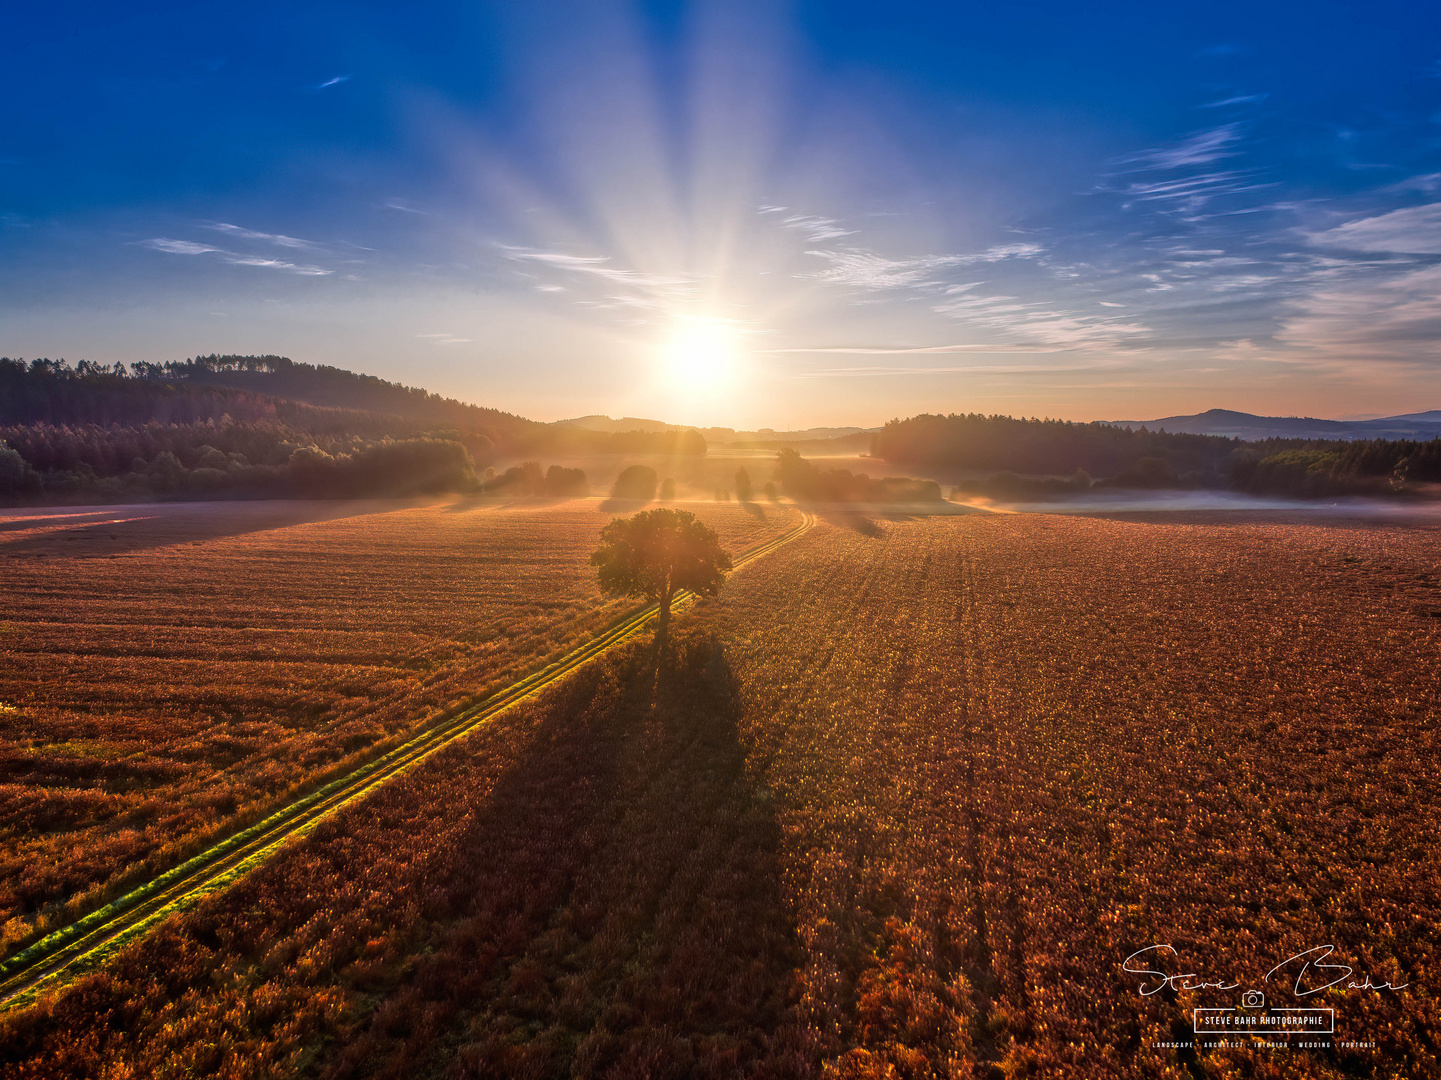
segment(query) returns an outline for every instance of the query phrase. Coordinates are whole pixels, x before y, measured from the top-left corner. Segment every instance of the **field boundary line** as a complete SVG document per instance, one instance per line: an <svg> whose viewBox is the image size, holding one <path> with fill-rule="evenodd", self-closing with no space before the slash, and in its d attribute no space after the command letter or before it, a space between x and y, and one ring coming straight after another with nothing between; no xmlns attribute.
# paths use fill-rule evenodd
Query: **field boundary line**
<svg viewBox="0 0 1441 1080"><path fill-rule="evenodd" d="M176 912L192 908L260 865L290 840L302 837L343 807L362 798L506 710L530 698L601 655L638 635L659 611L654 602L628 612L551 663L519 679L458 713L417 733L398 746L276 810L262 820L230 836L100 908L52 932L0 964L0 1012L26 1007L67 975L72 978L96 968ZM735 571L805 534L818 522L815 515L803 510L800 524L745 551L734 560ZM673 611L689 606L697 597L688 591L676 594Z"/></svg>

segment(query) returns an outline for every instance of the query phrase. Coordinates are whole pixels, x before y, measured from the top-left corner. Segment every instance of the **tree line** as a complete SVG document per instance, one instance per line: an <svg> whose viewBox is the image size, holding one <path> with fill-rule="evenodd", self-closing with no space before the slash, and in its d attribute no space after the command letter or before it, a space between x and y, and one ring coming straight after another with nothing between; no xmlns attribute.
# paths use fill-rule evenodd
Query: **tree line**
<svg viewBox="0 0 1441 1080"><path fill-rule="evenodd" d="M822 469L789 447L778 451L775 472L783 493L800 502L843 503L908 503L939 502L942 498L941 486L933 480L918 480L907 477L893 477L874 479L865 474L854 474L845 469ZM744 485L749 488L748 476Z"/></svg>
<svg viewBox="0 0 1441 1080"><path fill-rule="evenodd" d="M313 434L273 421L242 423L227 419L191 424L149 424L139 427L16 425L0 427L0 499L9 502L85 501L110 502L153 499L236 498L334 498L401 495L480 490L472 458L466 447L456 439L428 436L400 439Z"/></svg>
<svg viewBox="0 0 1441 1080"><path fill-rule="evenodd" d="M1039 497L1064 495L1098 486L1129 488L1208 488L1305 497L1417 493L1426 484L1441 483L1441 439L1328 441L1273 438L1255 442L1223 437L1126 428L1099 422L1084 423L980 414L923 415L889 422L873 439L873 455L889 462L922 467L950 475L962 488L999 497ZM974 474L996 469L986 478Z"/></svg>

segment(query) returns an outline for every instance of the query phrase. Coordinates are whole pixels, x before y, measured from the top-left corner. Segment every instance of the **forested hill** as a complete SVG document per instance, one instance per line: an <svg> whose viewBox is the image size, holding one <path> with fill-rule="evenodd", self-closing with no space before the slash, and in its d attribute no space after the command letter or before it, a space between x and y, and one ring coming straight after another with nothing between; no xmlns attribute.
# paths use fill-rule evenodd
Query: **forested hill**
<svg viewBox="0 0 1441 1080"><path fill-rule="evenodd" d="M189 387L217 386L248 390L312 405L398 415L464 429L494 432L501 439L524 432L533 432L545 426L512 414L462 402L421 389L330 366L301 363L279 356L226 356L212 355L158 365L137 364L135 374L151 378L162 378Z"/></svg>
<svg viewBox="0 0 1441 1080"><path fill-rule="evenodd" d="M27 362L0 357L0 425L134 427L149 424L193 424L228 419L239 424L273 420L297 431L374 438L445 434L463 441L478 461L531 454L624 453L705 454L706 440L694 430L600 432L543 423L347 370L301 363L279 356L210 356L176 362L105 366L83 361L73 367L62 360L39 359Z"/></svg>
<svg viewBox="0 0 1441 1080"><path fill-rule="evenodd" d="M83 361L73 368L64 362L45 359L28 362L0 358L0 424L99 424L192 423L227 416L240 422L274 418L295 426L348 424L403 429L408 435L419 425L434 425L483 434L501 446L539 433L547 425L343 369L299 363L280 356L211 356L162 364L138 363L128 370L121 364L108 367Z"/></svg>
<svg viewBox="0 0 1441 1080"><path fill-rule="evenodd" d="M40 359L27 362L0 357L0 502L117 501L152 498L262 497L344 497L480 490L488 481L476 469L511 459L565 458L593 454L703 455L706 442L696 430L604 432L541 423L342 369L297 363L283 357L206 356L174 363L107 366Z"/></svg>

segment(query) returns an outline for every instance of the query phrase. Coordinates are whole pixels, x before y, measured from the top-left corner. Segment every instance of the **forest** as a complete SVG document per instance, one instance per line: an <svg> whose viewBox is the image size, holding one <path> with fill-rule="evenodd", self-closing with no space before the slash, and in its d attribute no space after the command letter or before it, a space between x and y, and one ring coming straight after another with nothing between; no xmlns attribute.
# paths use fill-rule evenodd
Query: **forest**
<svg viewBox="0 0 1441 1080"><path fill-rule="evenodd" d="M108 366L43 359L24 361L0 357L0 503L92 500L391 496L480 490L487 478L476 473L500 458L617 453L700 456L706 453L705 439L695 430L615 433L549 425L336 368L296 363L282 357L207 356L176 363ZM546 491L576 493L584 481L572 476L552 482Z"/></svg>
<svg viewBox="0 0 1441 1080"><path fill-rule="evenodd" d="M1427 485L1441 483L1441 439L1336 441L1273 439L1251 442L1221 437L1125 428L1101 422L1086 423L977 414L927 414L890 422L874 437L873 455L890 462L952 474L963 489L1002 498L1060 496L1098 486L1124 488L1204 488L1301 497L1421 494ZM979 480L974 473L997 470Z"/></svg>

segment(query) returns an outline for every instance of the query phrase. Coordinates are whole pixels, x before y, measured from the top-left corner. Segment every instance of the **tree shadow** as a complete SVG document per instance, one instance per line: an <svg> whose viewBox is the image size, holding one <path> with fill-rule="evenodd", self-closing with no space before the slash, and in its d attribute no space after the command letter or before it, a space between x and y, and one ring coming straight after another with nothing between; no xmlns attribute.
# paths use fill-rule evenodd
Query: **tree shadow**
<svg viewBox="0 0 1441 1080"><path fill-rule="evenodd" d="M462 1077L806 1073L794 1010L801 946L781 889L780 830L770 792L751 776L738 729L739 689L717 641L694 631L675 634L660 667L646 643L580 673L561 692L546 698L525 756L499 777L449 859L457 870L424 900L433 927L407 976L392 985L360 1033L335 1049L330 1076L403 1076L431 1072Z"/></svg>
<svg viewBox="0 0 1441 1080"><path fill-rule="evenodd" d="M548 495L526 496L502 493L480 494L456 500L444 507L445 512L457 514L489 509L499 510L510 509L548 509L568 502L584 500L585 496L571 495Z"/></svg>
<svg viewBox="0 0 1441 1080"><path fill-rule="evenodd" d="M501 500L494 495L476 494L462 497L451 502L444 507L444 512L451 514L467 513L471 511L500 508Z"/></svg>
<svg viewBox="0 0 1441 1080"><path fill-rule="evenodd" d="M763 523L769 519L763 506L755 501L748 500L741 500L741 505L744 510Z"/></svg>
<svg viewBox="0 0 1441 1080"><path fill-rule="evenodd" d="M831 524L850 529L868 538L878 538L885 535L885 531L869 516L857 510L826 509L816 511L821 518Z"/></svg>
<svg viewBox="0 0 1441 1080"><path fill-rule="evenodd" d="M622 498L611 495L599 504L598 508L601 512L616 514L629 514L640 510L656 500L653 499Z"/></svg>
<svg viewBox="0 0 1441 1080"><path fill-rule="evenodd" d="M21 528L4 521L5 532L44 527L48 531L8 541L0 538L0 556L50 556L100 558L169 546L198 543L295 526L361 516L388 513L421 505L429 499L328 501L312 500L282 500L155 503L117 505L83 513L84 520L65 528L72 515L55 515L45 527L32 522Z"/></svg>

